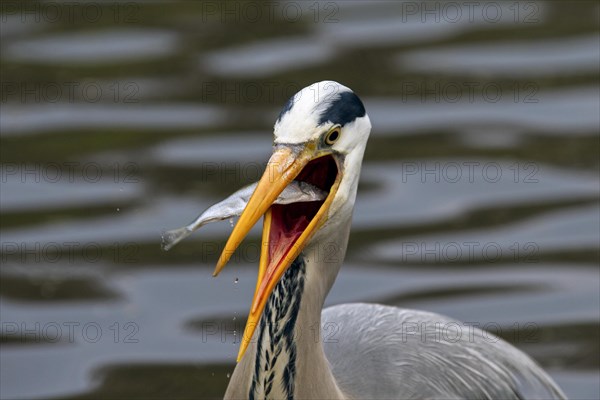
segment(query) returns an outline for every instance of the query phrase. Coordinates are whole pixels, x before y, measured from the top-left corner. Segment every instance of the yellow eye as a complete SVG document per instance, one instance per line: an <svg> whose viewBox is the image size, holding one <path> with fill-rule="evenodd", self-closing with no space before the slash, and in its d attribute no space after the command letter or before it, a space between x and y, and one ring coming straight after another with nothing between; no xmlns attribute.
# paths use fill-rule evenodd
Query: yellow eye
<svg viewBox="0 0 600 400"><path fill-rule="evenodd" d="M325 143L328 145L333 145L339 138L341 134L341 129L339 126L335 126L328 132L325 138Z"/></svg>

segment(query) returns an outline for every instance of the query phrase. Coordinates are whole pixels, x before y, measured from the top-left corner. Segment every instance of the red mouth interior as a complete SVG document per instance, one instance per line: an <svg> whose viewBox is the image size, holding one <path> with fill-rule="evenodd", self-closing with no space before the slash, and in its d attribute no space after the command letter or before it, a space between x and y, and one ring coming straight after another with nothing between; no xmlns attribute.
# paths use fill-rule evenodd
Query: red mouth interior
<svg viewBox="0 0 600 400"><path fill-rule="evenodd" d="M275 205L271 206L271 223L269 239L269 266L278 265L283 257L287 254L322 206L325 199L319 201L295 203L283 205ZM338 172L337 164L331 155L327 155L313 160L308 163L296 178L295 180L309 183L328 193L335 182Z"/></svg>

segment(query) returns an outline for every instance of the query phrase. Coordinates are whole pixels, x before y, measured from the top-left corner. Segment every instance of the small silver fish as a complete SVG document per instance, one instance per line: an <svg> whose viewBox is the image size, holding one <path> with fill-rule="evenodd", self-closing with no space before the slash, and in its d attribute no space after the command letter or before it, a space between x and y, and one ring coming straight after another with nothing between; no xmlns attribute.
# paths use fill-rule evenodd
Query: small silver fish
<svg viewBox="0 0 600 400"><path fill-rule="evenodd" d="M258 183L254 183L237 191L224 200L208 208L192 222L186 226L164 232L162 236L162 249L166 251L190 235L205 224L232 218L240 215L246 206ZM307 202L324 200L328 196L326 192L306 182L293 181L286 187L273 204L288 204L300 202Z"/></svg>

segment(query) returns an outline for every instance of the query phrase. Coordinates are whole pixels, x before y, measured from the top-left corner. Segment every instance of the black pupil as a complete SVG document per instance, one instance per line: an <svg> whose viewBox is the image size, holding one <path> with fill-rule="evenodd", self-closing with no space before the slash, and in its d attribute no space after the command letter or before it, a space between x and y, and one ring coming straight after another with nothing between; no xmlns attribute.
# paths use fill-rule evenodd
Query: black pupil
<svg viewBox="0 0 600 400"><path fill-rule="evenodd" d="M335 131L333 131L329 134L328 141L333 142L337 140L339 133L336 129Z"/></svg>

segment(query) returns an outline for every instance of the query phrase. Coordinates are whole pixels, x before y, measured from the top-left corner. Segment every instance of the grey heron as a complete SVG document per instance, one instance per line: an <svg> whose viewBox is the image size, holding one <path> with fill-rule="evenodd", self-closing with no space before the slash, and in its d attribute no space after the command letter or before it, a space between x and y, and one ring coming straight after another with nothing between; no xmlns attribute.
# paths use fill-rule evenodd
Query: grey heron
<svg viewBox="0 0 600 400"><path fill-rule="evenodd" d="M537 364L521 351L491 334L473 327L457 341L440 334L441 330L457 321L432 313L373 304L346 304L322 309L326 297L335 280L345 255L363 156L371 128L370 119L361 100L352 90L334 81L322 81L302 89L285 104L274 125L274 150L264 174L257 184L242 191L244 195L232 196L235 207L227 208L227 201L210 211L211 216L199 218L195 225L168 238L173 244L207 221L241 214L217 263L214 276L220 272L251 228L263 217L261 249L257 283L236 366L225 394L226 399L565 399L563 392ZM285 189L301 183L307 186L303 197L292 193L282 200ZM334 340L322 340L324 326L335 331Z"/></svg>

